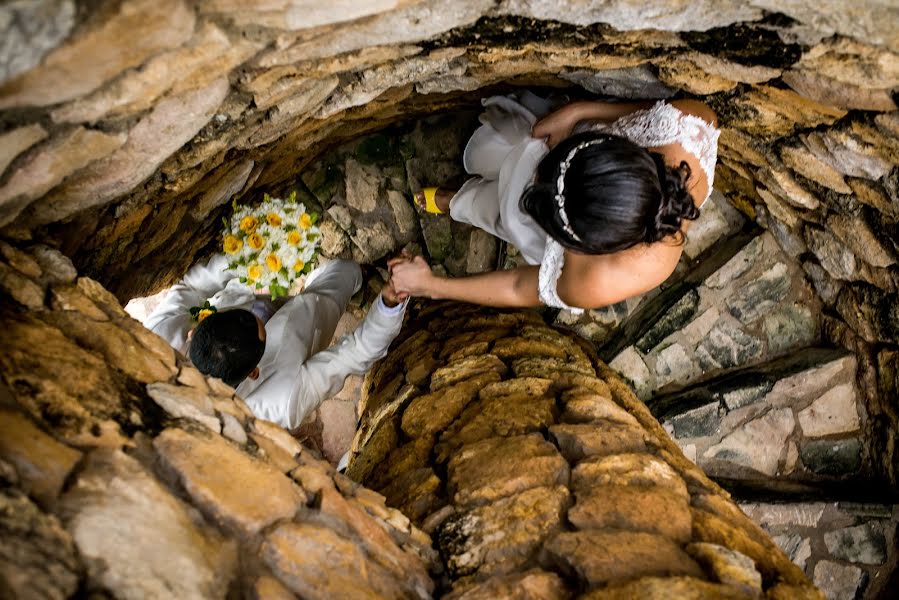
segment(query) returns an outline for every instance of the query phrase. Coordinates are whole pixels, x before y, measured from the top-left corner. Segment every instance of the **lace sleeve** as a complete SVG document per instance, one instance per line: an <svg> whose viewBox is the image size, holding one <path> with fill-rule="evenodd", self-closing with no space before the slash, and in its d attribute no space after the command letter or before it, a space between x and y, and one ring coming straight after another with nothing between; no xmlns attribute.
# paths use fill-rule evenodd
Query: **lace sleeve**
<svg viewBox="0 0 899 600"><path fill-rule="evenodd" d="M593 129L622 136L644 148L660 146L677 142L688 152L697 157L708 182L709 193L703 201L711 194L717 153L717 146L720 130L694 115L686 114L664 101L659 101L651 108L634 112L621 118L610 124L595 125Z"/></svg>
<svg viewBox="0 0 899 600"><path fill-rule="evenodd" d="M569 310L574 314L583 314L583 309L569 306L562 301L557 292L557 282L561 275L564 264L564 249L558 242L547 236L546 244L538 275L538 294L541 301L547 306Z"/></svg>

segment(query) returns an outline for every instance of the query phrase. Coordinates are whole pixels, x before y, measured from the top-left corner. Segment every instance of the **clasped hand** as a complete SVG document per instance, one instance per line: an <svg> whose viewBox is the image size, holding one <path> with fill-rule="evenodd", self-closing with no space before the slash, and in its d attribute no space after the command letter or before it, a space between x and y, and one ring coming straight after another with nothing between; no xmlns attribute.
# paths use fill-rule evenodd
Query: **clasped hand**
<svg viewBox="0 0 899 600"><path fill-rule="evenodd" d="M402 301L411 296L421 296L430 297L436 276L432 272L430 267L422 256L415 256L404 250L400 255L388 261L388 268L391 276L385 289L390 288L391 292L395 294L398 301Z"/></svg>

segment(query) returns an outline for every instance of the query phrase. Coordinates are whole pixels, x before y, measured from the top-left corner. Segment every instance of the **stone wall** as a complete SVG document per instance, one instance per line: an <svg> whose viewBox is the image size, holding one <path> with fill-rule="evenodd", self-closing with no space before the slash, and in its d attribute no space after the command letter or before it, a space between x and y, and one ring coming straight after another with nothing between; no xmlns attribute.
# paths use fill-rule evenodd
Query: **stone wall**
<svg viewBox="0 0 899 600"><path fill-rule="evenodd" d="M584 2L537 2L469 0L449 4L432 0L349 2L324 12L316 3L294 0L253 7L228 0L148 0L78 3L68 0L6 2L0 9L4 43L0 51L0 233L4 238L45 243L71 256L81 272L102 282L122 300L166 286L213 246L230 198L249 202L287 182L327 148L408 117L474 104L479 96L515 85L548 85L618 97L657 98L678 94L703 98L716 109L723 129L715 184L736 207L771 231L783 250L800 264L826 306L825 337L859 356L859 381L867 396L879 472L895 483L899 462L892 433L899 423L899 410L883 391L895 390L899 339L896 222L899 217L899 129L894 91L899 87L897 8L882 2L736 1Z"/></svg>
<svg viewBox="0 0 899 600"><path fill-rule="evenodd" d="M546 326L537 313L491 311L467 305L441 303L427 308L405 328L406 336L366 379L361 422L347 474L381 493L434 538L446 569L442 585L451 598L567 598L577 591L584 598L724 597L819 598L799 568L730 500L730 496L687 459L630 389L580 339Z"/></svg>
<svg viewBox="0 0 899 600"><path fill-rule="evenodd" d="M230 386L204 377L163 341L126 315L114 297L94 280L78 276L69 259L41 244L24 251L0 243L0 324L7 335L0 367L0 596L19 599L69 598L77 594L100 598L254 598L258 599L359 597L372 598L429 598L435 587L430 574L437 562L430 538L397 510L386 507L384 498L337 473L277 425L256 419Z"/></svg>

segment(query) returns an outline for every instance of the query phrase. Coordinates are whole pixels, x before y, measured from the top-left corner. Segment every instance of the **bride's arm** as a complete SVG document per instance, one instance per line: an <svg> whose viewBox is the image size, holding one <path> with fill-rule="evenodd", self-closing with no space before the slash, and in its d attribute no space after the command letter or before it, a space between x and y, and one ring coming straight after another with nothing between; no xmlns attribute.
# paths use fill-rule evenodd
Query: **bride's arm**
<svg viewBox="0 0 899 600"><path fill-rule="evenodd" d="M529 266L474 275L450 278L434 275L427 263L422 257L415 257L412 261L391 260L391 277L394 287L401 296L419 296L434 299L448 299L495 307L534 307L542 304L538 296L538 266Z"/></svg>
<svg viewBox="0 0 899 600"><path fill-rule="evenodd" d="M532 131L532 136L536 138L548 138L547 143L551 148L570 135L572 130L579 122L588 120L611 122L621 117L652 106L652 102L623 103L598 101L578 101L570 103L551 113L536 123Z"/></svg>

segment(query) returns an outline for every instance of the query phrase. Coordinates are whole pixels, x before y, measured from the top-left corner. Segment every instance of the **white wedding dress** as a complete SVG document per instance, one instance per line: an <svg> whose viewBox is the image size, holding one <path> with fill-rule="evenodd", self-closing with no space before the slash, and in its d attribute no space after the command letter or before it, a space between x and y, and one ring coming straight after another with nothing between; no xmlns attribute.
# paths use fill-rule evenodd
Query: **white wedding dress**
<svg viewBox="0 0 899 600"><path fill-rule="evenodd" d="M576 313L582 310L568 306L557 296L556 285L564 265L564 248L554 240L528 215L519 208L519 201L524 191L532 182L539 162L549 151L543 140L530 137L531 130L536 121L554 108L549 102L526 91L512 96L495 96L482 101L486 111L480 116L481 125L470 138L463 156L463 163L467 172L475 176L462 186L450 202L450 214L453 219L476 226L516 246L530 265L540 264L538 289L540 299L548 306L568 309ZM665 101L659 101L650 108L636 111L609 124L581 123L573 133L595 130L622 136L642 147L653 147L677 143L699 160L711 194L720 131L700 118L680 111Z"/></svg>

